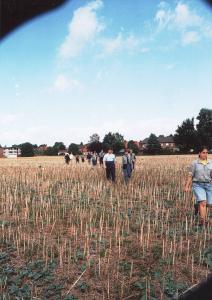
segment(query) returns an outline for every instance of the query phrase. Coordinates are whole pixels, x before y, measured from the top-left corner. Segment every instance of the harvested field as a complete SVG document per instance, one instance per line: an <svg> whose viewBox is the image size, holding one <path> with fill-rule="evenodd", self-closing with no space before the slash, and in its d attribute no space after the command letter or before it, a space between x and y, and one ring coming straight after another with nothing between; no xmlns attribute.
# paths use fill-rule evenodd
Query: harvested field
<svg viewBox="0 0 212 300"><path fill-rule="evenodd" d="M106 181L103 167L92 167L86 163L65 165L62 157L44 157L9 159L0 159L0 271L0 299L63 299L67 300L82 299L176 299L183 290L205 278L212 269L212 212L209 211L209 226L205 229L200 228L194 214L192 193L184 194L183 187L189 164L196 156L147 156L138 158L133 176L128 186L124 185L120 164L118 163L116 185Z"/></svg>

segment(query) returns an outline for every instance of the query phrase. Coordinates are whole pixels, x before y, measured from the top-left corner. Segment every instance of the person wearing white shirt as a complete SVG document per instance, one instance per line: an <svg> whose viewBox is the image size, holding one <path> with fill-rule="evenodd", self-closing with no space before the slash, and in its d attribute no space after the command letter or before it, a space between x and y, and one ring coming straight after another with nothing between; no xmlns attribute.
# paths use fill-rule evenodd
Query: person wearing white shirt
<svg viewBox="0 0 212 300"><path fill-rule="evenodd" d="M71 162L74 158L74 156L71 152L69 155Z"/></svg>
<svg viewBox="0 0 212 300"><path fill-rule="evenodd" d="M108 151L108 153L104 155L103 161L105 169L106 169L106 178L109 180L113 180L111 181L115 182L115 164L116 158L114 154L113 155L113 150L110 148Z"/></svg>

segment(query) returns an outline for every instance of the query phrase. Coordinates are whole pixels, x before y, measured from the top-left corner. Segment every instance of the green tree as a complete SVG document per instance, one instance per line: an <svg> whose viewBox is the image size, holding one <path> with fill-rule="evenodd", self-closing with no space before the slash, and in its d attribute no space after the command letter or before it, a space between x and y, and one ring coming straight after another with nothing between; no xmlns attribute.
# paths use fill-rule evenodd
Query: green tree
<svg viewBox="0 0 212 300"><path fill-rule="evenodd" d="M74 155L80 154L79 146L77 144L73 143L71 143L68 148L68 152L73 154Z"/></svg>
<svg viewBox="0 0 212 300"><path fill-rule="evenodd" d="M44 155L50 156L54 156L58 155L58 150L55 148L50 146L47 148L48 149L44 151Z"/></svg>
<svg viewBox="0 0 212 300"><path fill-rule="evenodd" d="M45 155L45 151L47 150L46 147L47 149L47 144L42 144L40 145L39 146L39 147L34 148L34 152L36 156L40 156Z"/></svg>
<svg viewBox="0 0 212 300"><path fill-rule="evenodd" d="M158 140L156 135L152 133L151 133L148 139L147 146L146 151L147 149L147 153L155 155L155 154L159 154L161 151L161 146Z"/></svg>
<svg viewBox="0 0 212 300"><path fill-rule="evenodd" d="M128 143L128 148L132 150L135 154L138 154L139 152L139 148L137 144L132 140L131 139Z"/></svg>
<svg viewBox="0 0 212 300"><path fill-rule="evenodd" d="M119 153L119 151L125 147L124 138L120 133L114 133L108 132L110 133L106 134L103 140L103 148L106 149L110 147L112 148L115 153Z"/></svg>
<svg viewBox="0 0 212 300"><path fill-rule="evenodd" d="M30 157L34 156L34 152L33 145L31 143L27 142L25 143L24 143L20 145L19 146L21 150L21 156L24 157Z"/></svg>
<svg viewBox="0 0 212 300"><path fill-rule="evenodd" d="M57 154L58 152L58 151L62 150L66 150L66 147L63 142L55 142L55 144L53 146L54 149L57 149Z"/></svg>
<svg viewBox="0 0 212 300"><path fill-rule="evenodd" d="M98 142L100 142L100 136L96 133L94 133L94 134L90 136L90 140L89 143Z"/></svg>
<svg viewBox="0 0 212 300"><path fill-rule="evenodd" d="M197 115L197 119L199 122L196 127L197 127L197 131L198 141L200 145L202 145L206 146L210 149L212 149L212 109L210 109L202 108L200 111L198 117Z"/></svg>
<svg viewBox="0 0 212 300"><path fill-rule="evenodd" d="M192 149L196 149L197 145L198 145L197 134L194 124L194 118L190 119L186 119L185 121L183 121L181 125L177 127L176 133L174 136L174 140L176 144L176 145L180 150L182 153L186 153L190 151Z"/></svg>
<svg viewBox="0 0 212 300"><path fill-rule="evenodd" d="M99 153L103 148L103 146L101 142L95 141L91 143L88 145L88 150L92 152L96 152Z"/></svg>

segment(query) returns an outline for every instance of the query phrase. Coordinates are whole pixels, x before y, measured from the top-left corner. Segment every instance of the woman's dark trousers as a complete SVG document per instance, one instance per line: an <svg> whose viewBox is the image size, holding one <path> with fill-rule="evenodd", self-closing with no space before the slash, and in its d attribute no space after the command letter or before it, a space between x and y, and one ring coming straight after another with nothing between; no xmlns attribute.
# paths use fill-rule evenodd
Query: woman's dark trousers
<svg viewBox="0 0 212 300"><path fill-rule="evenodd" d="M115 182L115 163L113 162L106 162L106 176L108 180L113 180L111 181Z"/></svg>

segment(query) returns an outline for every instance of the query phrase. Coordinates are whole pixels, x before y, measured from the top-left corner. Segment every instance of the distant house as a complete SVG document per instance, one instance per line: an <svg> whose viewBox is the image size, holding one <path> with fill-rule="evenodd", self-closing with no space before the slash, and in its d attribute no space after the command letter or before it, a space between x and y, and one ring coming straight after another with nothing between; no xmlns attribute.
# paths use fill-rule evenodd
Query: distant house
<svg viewBox="0 0 212 300"><path fill-rule="evenodd" d="M9 158L18 158L16 157L21 156L21 150L20 148L8 147L4 147L6 148L1 148L0 152L0 156L2 157Z"/></svg>
<svg viewBox="0 0 212 300"><path fill-rule="evenodd" d="M170 135L165 137L164 135L160 135L158 138L159 141L161 145L161 148L164 149L169 148L167 149L172 149L176 148L176 145L174 141L173 135Z"/></svg>
<svg viewBox="0 0 212 300"><path fill-rule="evenodd" d="M142 147L141 148L141 143L138 141L133 141L136 146L137 146L140 151ZM125 147L126 148L128 148L128 141L124 141Z"/></svg>
<svg viewBox="0 0 212 300"><path fill-rule="evenodd" d="M166 136L162 135L159 135L157 138L160 144L162 149L177 150L176 145L174 141L173 135ZM141 148L146 149L148 142L148 138L145 138L142 142L141 140L142 146L143 147Z"/></svg>
<svg viewBox="0 0 212 300"><path fill-rule="evenodd" d="M59 150L58 152L58 156L66 155L64 154L67 153L69 151L66 149L64 150Z"/></svg>
<svg viewBox="0 0 212 300"><path fill-rule="evenodd" d="M87 153L88 151L88 145L82 145L79 149L81 153Z"/></svg>
<svg viewBox="0 0 212 300"><path fill-rule="evenodd" d="M47 150L48 148L47 144L43 144L37 147L37 151L39 151L43 152Z"/></svg>

